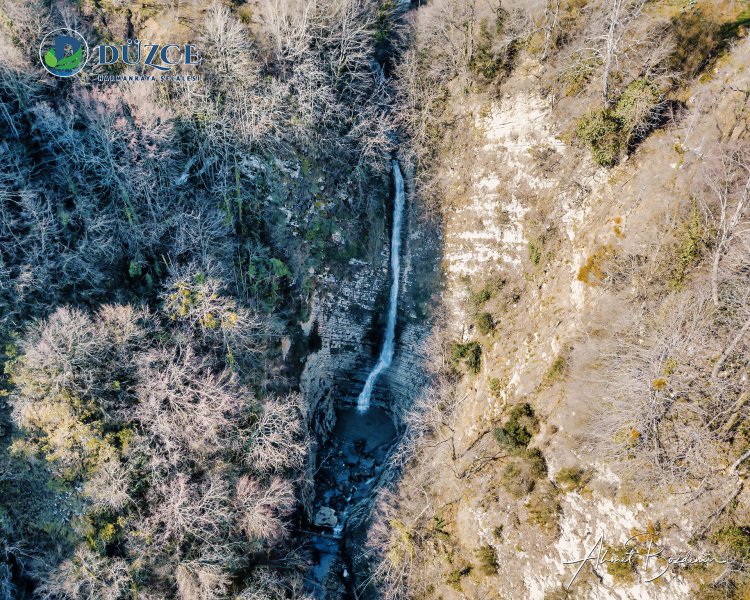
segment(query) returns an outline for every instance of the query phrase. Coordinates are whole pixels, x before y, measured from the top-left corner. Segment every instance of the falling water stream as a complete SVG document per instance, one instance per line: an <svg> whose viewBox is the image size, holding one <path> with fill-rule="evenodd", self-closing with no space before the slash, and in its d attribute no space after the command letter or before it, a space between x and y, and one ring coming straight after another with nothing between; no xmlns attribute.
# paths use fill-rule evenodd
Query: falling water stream
<svg viewBox="0 0 750 600"><path fill-rule="evenodd" d="M393 173L395 185L395 195L390 259L391 265L391 283L386 330L383 345L377 362L368 376L363 389L358 398L357 407L360 412L364 412L369 408L372 392L376 381L380 374L390 366L394 355L396 317L397 313L400 276L400 257L401 231L405 199L403 179L398 162L393 160Z"/></svg>
<svg viewBox="0 0 750 600"><path fill-rule="evenodd" d="M404 183L398 162L393 160L393 173L395 190L390 251L391 283L384 340L377 362L370 372L358 399L356 408L339 408L336 412L336 424L328 439L321 449L321 458L315 480L314 518L311 527L312 562L307 577L307 588L317 599L354 598L354 587L358 585L350 552L342 552L352 532L347 529L350 509L368 497L396 437L396 430L388 411L378 406L369 406L377 378L391 365L395 350L395 334L400 275L400 258L401 236L405 200Z"/></svg>

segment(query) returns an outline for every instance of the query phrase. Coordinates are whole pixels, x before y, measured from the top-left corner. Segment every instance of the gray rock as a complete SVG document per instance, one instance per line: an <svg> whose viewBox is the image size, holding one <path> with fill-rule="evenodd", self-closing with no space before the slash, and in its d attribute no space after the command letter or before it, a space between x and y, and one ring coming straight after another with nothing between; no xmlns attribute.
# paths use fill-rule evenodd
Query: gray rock
<svg viewBox="0 0 750 600"><path fill-rule="evenodd" d="M319 527L328 527L332 528L337 525L338 521L335 510L329 507L325 506L319 509L314 518L314 524Z"/></svg>

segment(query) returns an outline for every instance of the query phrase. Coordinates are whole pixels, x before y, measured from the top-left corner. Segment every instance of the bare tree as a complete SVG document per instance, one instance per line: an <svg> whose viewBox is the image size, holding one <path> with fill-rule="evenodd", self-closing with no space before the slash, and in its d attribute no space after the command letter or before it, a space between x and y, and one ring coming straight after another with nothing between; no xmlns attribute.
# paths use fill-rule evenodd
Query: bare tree
<svg viewBox="0 0 750 600"><path fill-rule="evenodd" d="M607 0L603 3L606 17L604 32L598 36L601 43L597 51L602 60L602 96L606 104L610 102L610 80L613 68L619 60L625 35L631 23L637 19L642 13L646 0Z"/></svg>
<svg viewBox="0 0 750 600"><path fill-rule="evenodd" d="M243 398L247 401L251 398L248 392L236 387L233 375L227 371L215 375L210 369L205 359L197 357L188 347L183 353L178 350L154 350L145 355L140 361L138 396L139 402L134 411L134 415L141 423L149 443L158 444L170 463L176 465L181 463L185 456L208 457L237 444L237 425L236 418L242 408Z"/></svg>
<svg viewBox="0 0 750 600"><path fill-rule="evenodd" d="M544 61L548 58L553 40L554 33L558 25L560 10L561 0L546 0L544 15L544 24L545 42L541 60Z"/></svg>
<svg viewBox="0 0 750 600"><path fill-rule="evenodd" d="M746 282L720 285L727 311L715 310L708 285L695 291L672 294L659 308L628 322L611 346L599 352L599 362L606 367L596 369L596 389L601 395L591 416L597 451L608 457L637 485L647 486L657 482L669 482L686 486L717 484L725 471L734 473L744 458L728 451L727 443L733 436L731 432L747 409L747 384L742 375L746 362L743 357L745 325L750 315L750 292ZM718 373L732 356L733 364L718 378Z"/></svg>
<svg viewBox="0 0 750 600"><path fill-rule="evenodd" d="M296 504L296 500L292 485L279 477L273 477L267 485L247 476L243 476L238 480L236 494L235 507L238 511L240 526L242 530L252 542L258 542L272 544L284 539L288 532L284 517L288 516Z"/></svg>
<svg viewBox="0 0 750 600"><path fill-rule="evenodd" d="M261 474L268 474L289 469L300 470L304 465L309 447L306 430L300 414L300 397L296 394L291 394L283 398L268 398L263 405L259 420L250 438L250 450L245 460L252 469Z"/></svg>
<svg viewBox="0 0 750 600"><path fill-rule="evenodd" d="M581 17L581 32L573 32L562 60L563 66L563 79L588 83L599 72L600 92L605 106L609 106L618 98L612 83L628 82L638 78L656 82L660 87L673 81L674 75L667 67L667 59L673 48L674 42L665 23L645 15L644 8L647 0L602 0L585 5Z"/></svg>
<svg viewBox="0 0 750 600"><path fill-rule="evenodd" d="M218 280L189 267L176 273L167 284L162 296L165 310L171 319L184 323L193 332L200 334L207 342L217 344L231 355L235 352L241 353L244 358L249 360L263 349L263 343L268 331L265 323L258 315L243 307L232 297L224 293L225 286Z"/></svg>
<svg viewBox="0 0 750 600"><path fill-rule="evenodd" d="M285 600L289 598L293 600L313 600L311 596L305 593L302 577L283 577L277 572L267 567L262 566L255 569L248 586L238 595L237 600ZM286 560L290 566L297 564L303 570L306 566L297 556L287 556Z"/></svg>
<svg viewBox="0 0 750 600"><path fill-rule="evenodd" d="M181 600L218 600L226 597L226 593L230 585L230 578L225 569L221 565L196 561L182 562L177 568L176 577L177 585Z"/></svg>
<svg viewBox="0 0 750 600"><path fill-rule="evenodd" d="M720 265L735 241L744 244L748 243L746 237L750 230L750 219L747 212L750 207L750 152L746 145L722 145L709 153L709 158L704 169L704 179L707 187L713 195L713 201L709 202L711 212L716 213L716 240L714 244L711 275L712 299L715 306L720 306L719 289ZM729 270L742 269L741 265L747 262L747 254L740 247L735 255L740 261L733 260Z"/></svg>
<svg viewBox="0 0 750 600"><path fill-rule="evenodd" d="M84 483L84 494L90 498L96 506L115 511L121 510L129 503L134 503L130 493L131 479L131 469L129 465L120 463L119 457L115 456L101 462L91 478Z"/></svg>
<svg viewBox="0 0 750 600"><path fill-rule="evenodd" d="M100 556L84 545L80 545L77 549L73 557L67 560L43 582L38 590L38 597L47 600L62 598L69 600L119 600L133 584L126 562L120 558L112 558Z"/></svg>
<svg viewBox="0 0 750 600"><path fill-rule="evenodd" d="M367 548L378 560L371 579L378 584L382 597L388 600L396 600L403 597L412 578L417 562L418 550L416 537L418 522L424 512L420 513L411 522L404 522L397 497L392 492L382 490L375 506L372 525L368 533Z"/></svg>
<svg viewBox="0 0 750 600"><path fill-rule="evenodd" d="M152 531L158 532L158 537L166 544L174 544L178 546L187 539L200 538L207 544L230 544L226 537L232 518L230 510L231 494L226 480L220 472L215 471L210 473L199 482L191 481L186 473L178 473L171 480L160 483L154 492L156 496L152 505L155 509L151 518L153 522Z"/></svg>

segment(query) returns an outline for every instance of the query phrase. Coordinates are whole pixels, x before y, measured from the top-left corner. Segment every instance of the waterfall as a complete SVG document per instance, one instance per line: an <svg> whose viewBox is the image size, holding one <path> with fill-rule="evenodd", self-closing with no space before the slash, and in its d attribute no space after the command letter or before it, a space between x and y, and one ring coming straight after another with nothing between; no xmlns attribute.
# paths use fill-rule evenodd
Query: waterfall
<svg viewBox="0 0 750 600"><path fill-rule="evenodd" d="M391 284L388 308L388 314L384 342L377 362L368 376L363 389L359 396L357 406L360 412L366 411L369 407L371 395L378 376L391 365L394 353L395 333L400 275L400 259L401 231L405 199L403 179L398 162L393 160L393 173L395 184L395 195L390 257L391 269Z"/></svg>

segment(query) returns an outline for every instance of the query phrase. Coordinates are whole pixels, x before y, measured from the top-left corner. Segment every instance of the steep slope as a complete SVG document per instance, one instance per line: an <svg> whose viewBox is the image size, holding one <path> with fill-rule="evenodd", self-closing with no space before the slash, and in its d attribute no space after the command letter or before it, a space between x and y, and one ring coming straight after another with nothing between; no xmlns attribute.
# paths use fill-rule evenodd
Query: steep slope
<svg viewBox="0 0 750 600"><path fill-rule="evenodd" d="M380 523L371 533L372 550L383 558L379 571L385 597L446 598L674 598L743 597L749 499L745 488L747 368L747 248L746 244L748 164L748 40L739 37L698 79L685 82L663 94L658 114L644 133L620 145L611 162L588 150L585 125L597 113L594 94L556 93L548 85L555 73L541 60L532 35L509 76L497 84L451 89L439 120L444 133L433 171L439 183L443 227L446 319L433 347L435 382L406 421L425 437L404 447L410 459L401 483L382 498ZM668 14L671 27L693 14L656 6L635 18L630 34ZM635 87L624 74L610 105L620 110ZM433 6L415 19L416 39L430 28ZM608 560L570 564L600 550ZM668 556L703 564L670 566ZM736 19L718 7L712 18ZM648 559L648 546L663 556ZM621 57L624 72L633 59Z"/></svg>

